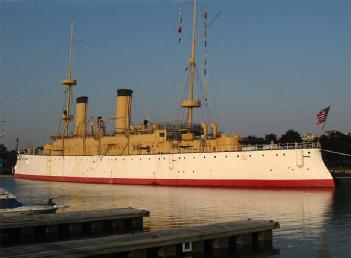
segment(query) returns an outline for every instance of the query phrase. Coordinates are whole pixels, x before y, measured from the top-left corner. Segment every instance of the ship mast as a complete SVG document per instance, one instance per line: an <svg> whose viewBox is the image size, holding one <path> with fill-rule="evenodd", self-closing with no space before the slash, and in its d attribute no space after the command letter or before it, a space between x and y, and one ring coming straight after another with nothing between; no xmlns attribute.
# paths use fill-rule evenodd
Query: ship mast
<svg viewBox="0 0 351 258"><path fill-rule="evenodd" d="M63 136L68 136L68 129L70 120L72 120L73 116L70 112L72 95L72 87L76 85L77 81L76 80L72 78L72 51L74 40L73 35L74 23L73 16L71 20L70 31L69 45L68 68L68 78L64 79L61 83L66 89L66 106L61 118L64 122L65 123L63 132Z"/></svg>
<svg viewBox="0 0 351 258"><path fill-rule="evenodd" d="M180 106L188 109L187 116L187 124L189 128L191 128L193 120L193 108L197 108L201 106L201 102L198 100L194 100L194 85L195 63L195 58L196 36L196 24L197 6L197 2L198 1L194 0L194 5L193 24L192 45L191 56L189 59L190 72L189 89L189 94L188 99L182 101Z"/></svg>

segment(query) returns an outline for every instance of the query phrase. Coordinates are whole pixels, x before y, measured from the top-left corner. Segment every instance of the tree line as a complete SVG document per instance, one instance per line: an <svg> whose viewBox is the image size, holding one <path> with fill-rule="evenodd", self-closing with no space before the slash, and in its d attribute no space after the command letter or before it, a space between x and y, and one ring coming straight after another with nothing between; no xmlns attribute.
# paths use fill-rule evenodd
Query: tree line
<svg viewBox="0 0 351 258"><path fill-rule="evenodd" d="M283 134L278 138L278 136L277 135L272 133L268 134L267 134L263 137L258 137L251 135L241 138L240 143L246 145L261 145L275 143L279 143L283 144L290 143L300 143L302 142L302 138L300 134L296 131L292 129L289 129Z"/></svg>
<svg viewBox="0 0 351 258"><path fill-rule="evenodd" d="M319 143L322 150L327 150L339 153L333 153L322 151L322 156L324 161L328 167L333 168L344 168L351 169L351 157L346 155L351 155L351 134L347 134L337 131L329 131L324 133L319 137L315 137L307 139L303 139L299 133L293 129L289 129L283 134L279 137L273 133L267 134L263 137L258 137L250 135L241 139L241 144L250 145L262 145L274 143L278 144L310 142Z"/></svg>

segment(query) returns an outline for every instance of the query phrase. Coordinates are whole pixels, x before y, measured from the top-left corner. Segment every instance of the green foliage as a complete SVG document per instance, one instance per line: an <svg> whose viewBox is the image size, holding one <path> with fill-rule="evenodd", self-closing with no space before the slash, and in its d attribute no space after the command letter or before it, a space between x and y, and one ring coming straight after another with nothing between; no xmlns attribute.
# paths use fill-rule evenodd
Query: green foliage
<svg viewBox="0 0 351 258"><path fill-rule="evenodd" d="M285 134L281 135L278 142L283 144L288 143L301 143L302 141L301 135L296 131L292 129L289 129Z"/></svg>
<svg viewBox="0 0 351 258"><path fill-rule="evenodd" d="M265 142L268 144L273 143L271 142L277 143L277 135L276 135L272 133L268 134L266 134L265 137Z"/></svg>
<svg viewBox="0 0 351 258"><path fill-rule="evenodd" d="M322 149L329 150L341 153L350 154L351 156L351 136L337 131L334 131L324 135L323 134L319 140ZM292 129L288 129L280 138L277 142L277 135L270 133L271 134L266 134L264 138L251 135L241 138L241 143L247 145L258 145L271 144L272 141L276 143L278 142L282 144L289 143L301 143L302 141L301 135L296 131ZM346 168L351 167L351 157L343 155L326 152L322 150L322 156L324 161L328 167L339 168L345 169ZM313 141L317 142L318 138Z"/></svg>
<svg viewBox="0 0 351 258"><path fill-rule="evenodd" d="M16 151L12 150L13 151L8 151L6 147L4 145L0 144L0 159L4 160L3 161L4 168L10 168L14 167L17 161L17 155Z"/></svg>
<svg viewBox="0 0 351 258"><path fill-rule="evenodd" d="M265 140L261 137L258 137L250 135L246 137L244 137L240 140L241 144L248 145L260 145L265 144Z"/></svg>
<svg viewBox="0 0 351 258"><path fill-rule="evenodd" d="M252 135L246 136L248 137L243 137L240 141L241 144L248 145L262 145L271 144L272 142L277 143L277 137L275 134L271 133L267 134L266 134L264 138L262 137L257 137Z"/></svg>
<svg viewBox="0 0 351 258"><path fill-rule="evenodd" d="M337 131L327 134L322 135L319 141L321 145L322 149L324 149L342 153L351 154L351 138L350 136ZM328 167L343 167L351 165L351 158L347 156L326 152L322 152L322 156Z"/></svg>

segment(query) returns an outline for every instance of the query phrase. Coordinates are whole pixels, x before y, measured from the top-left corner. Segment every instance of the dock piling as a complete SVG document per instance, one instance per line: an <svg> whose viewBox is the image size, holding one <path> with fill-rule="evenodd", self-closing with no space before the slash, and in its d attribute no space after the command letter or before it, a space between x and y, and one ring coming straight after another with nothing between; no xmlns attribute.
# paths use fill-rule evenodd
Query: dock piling
<svg viewBox="0 0 351 258"><path fill-rule="evenodd" d="M0 244L3 246L37 242L44 242L74 239L89 236L95 236L114 233L123 233L143 230L143 218L150 215L149 211L129 208L124 209L114 209L98 211L85 211L49 214L31 215L30 217L24 216L0 217Z"/></svg>
<svg viewBox="0 0 351 258"><path fill-rule="evenodd" d="M101 236L100 233L108 227L113 227L118 230L135 228L140 226L140 218L134 220L129 217L125 220L107 217L103 219L96 217L78 221L73 219L67 224L51 224L46 221L39 221L40 225L34 226L27 221L19 223L18 221L11 226L0 223L0 235L12 239L25 236L24 232L38 240L39 232L46 236L59 237L58 242L36 244L10 247L0 248L0 257L36 257L40 258L53 257L79 258L88 256L99 257L141 258L156 257L162 258L181 257L225 257L229 255L238 256L260 251L275 251L272 247L272 231L279 225L272 221L240 221L198 226L162 230L150 232L136 232ZM79 233L83 239L65 239L60 235L65 233L70 237ZM22 230L19 225L25 225ZM89 233L88 238L83 233Z"/></svg>
<svg viewBox="0 0 351 258"><path fill-rule="evenodd" d="M158 257L163 257L161 258L168 257L175 257L176 255L176 245L166 245L168 246L163 246L159 248L158 253Z"/></svg>

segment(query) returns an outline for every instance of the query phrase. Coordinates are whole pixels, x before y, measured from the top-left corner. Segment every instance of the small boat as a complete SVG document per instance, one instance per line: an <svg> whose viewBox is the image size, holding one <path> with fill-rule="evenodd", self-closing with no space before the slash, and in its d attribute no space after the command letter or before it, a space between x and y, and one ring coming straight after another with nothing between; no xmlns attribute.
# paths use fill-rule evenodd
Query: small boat
<svg viewBox="0 0 351 258"><path fill-rule="evenodd" d="M4 217L30 215L48 213L55 213L59 207L55 203L52 198L49 198L47 203L46 204L24 205L16 199L16 196L0 188L0 217Z"/></svg>

